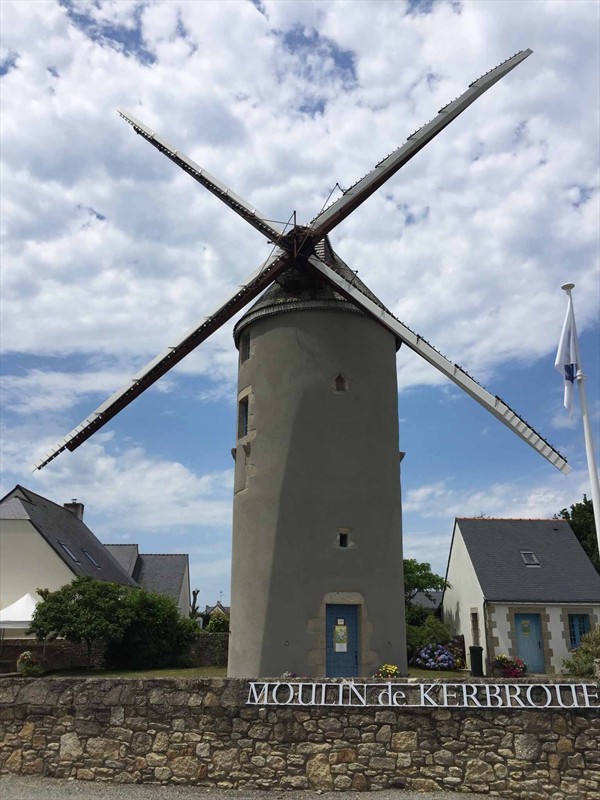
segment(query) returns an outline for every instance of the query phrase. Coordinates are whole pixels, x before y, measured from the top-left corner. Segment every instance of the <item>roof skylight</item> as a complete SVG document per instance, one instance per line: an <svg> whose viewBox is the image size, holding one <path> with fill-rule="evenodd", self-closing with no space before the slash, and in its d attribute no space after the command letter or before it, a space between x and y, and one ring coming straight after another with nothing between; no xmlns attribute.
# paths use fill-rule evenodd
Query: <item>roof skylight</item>
<svg viewBox="0 0 600 800"><path fill-rule="evenodd" d="M539 567L540 565L539 561L538 561L537 557L533 551L520 551L521 556L526 566L531 567Z"/></svg>

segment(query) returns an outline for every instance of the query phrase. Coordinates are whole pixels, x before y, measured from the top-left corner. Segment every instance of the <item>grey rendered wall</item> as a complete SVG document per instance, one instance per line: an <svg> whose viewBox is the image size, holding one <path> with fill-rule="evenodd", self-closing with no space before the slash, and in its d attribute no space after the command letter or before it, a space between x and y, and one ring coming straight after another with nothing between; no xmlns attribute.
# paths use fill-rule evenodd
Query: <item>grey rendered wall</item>
<svg viewBox="0 0 600 800"><path fill-rule="evenodd" d="M406 668L403 588L395 338L370 318L355 312L327 309L280 313L254 321L250 326L250 357L239 369L238 397L248 397L248 434L237 442L233 535L232 598L229 675L235 677L278 676L289 670L308 677L325 675L325 603L352 603L360 606L360 675L370 675L383 661ZM338 529L349 531L349 547L339 548ZM336 392L334 380L340 373L347 381L347 391Z"/></svg>

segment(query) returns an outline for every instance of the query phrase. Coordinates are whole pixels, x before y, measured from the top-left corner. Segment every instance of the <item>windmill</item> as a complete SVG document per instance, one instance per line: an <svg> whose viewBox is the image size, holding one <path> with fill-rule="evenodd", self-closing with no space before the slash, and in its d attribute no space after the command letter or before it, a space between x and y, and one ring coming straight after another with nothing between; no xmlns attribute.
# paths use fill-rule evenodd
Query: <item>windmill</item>
<svg viewBox="0 0 600 800"><path fill-rule="evenodd" d="M233 522L233 546L229 675L242 677L277 676L289 670L312 676L348 676L371 673L383 662L397 664L406 671L396 368L395 354L402 343L433 365L563 473L570 470L564 458L501 399L488 393L468 374L392 315L333 251L328 234L483 93L531 54L525 49L485 74L370 172L308 223L283 230L130 114L118 111L134 130L265 236L274 247L266 262L215 310L145 367L53 448L36 467L43 467L65 449L74 450L253 299L260 297L235 325L234 336L239 355Z"/></svg>

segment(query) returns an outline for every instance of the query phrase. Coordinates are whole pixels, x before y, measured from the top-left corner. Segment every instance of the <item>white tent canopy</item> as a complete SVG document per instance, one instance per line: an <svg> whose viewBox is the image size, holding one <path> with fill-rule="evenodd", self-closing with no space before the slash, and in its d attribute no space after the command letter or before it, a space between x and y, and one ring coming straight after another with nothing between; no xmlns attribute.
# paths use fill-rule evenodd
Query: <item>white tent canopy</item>
<svg viewBox="0 0 600 800"><path fill-rule="evenodd" d="M37 594L27 593L15 602L0 611L0 628L26 628L30 625L34 610L41 599Z"/></svg>

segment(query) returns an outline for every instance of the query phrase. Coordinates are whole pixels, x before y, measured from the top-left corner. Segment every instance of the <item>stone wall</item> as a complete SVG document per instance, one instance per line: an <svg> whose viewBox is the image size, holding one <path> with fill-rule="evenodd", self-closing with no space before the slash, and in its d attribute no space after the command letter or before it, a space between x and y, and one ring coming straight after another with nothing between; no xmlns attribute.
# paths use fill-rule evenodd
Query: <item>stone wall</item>
<svg viewBox="0 0 600 800"><path fill-rule="evenodd" d="M597 709L558 710L499 710L448 708L307 708L247 706L248 683L243 680L24 678L0 678L0 771L118 782L176 783L231 788L245 787L358 790L392 787L428 791L447 789L484 792L503 797L518 797L522 800L591 800L600 794L600 720Z"/></svg>
<svg viewBox="0 0 600 800"><path fill-rule="evenodd" d="M73 643L60 638L45 644L29 638L6 638L0 644L0 674L15 672L16 661L21 652L30 650L43 660L49 670L73 669L87 666L87 649L85 643ZM189 645L189 664L195 666L226 666L229 637L229 633L202 633ZM100 643L92 647L92 666L101 668L104 664L104 644Z"/></svg>
<svg viewBox="0 0 600 800"><path fill-rule="evenodd" d="M61 639L52 641L45 644L29 638L7 639L1 642L0 655L0 674L15 672L17 657L24 651L30 651L43 660L47 668L52 670L71 669L87 666L87 646L83 643L74 643ZM102 666L104 658L104 647L96 644L92 649L92 666Z"/></svg>

